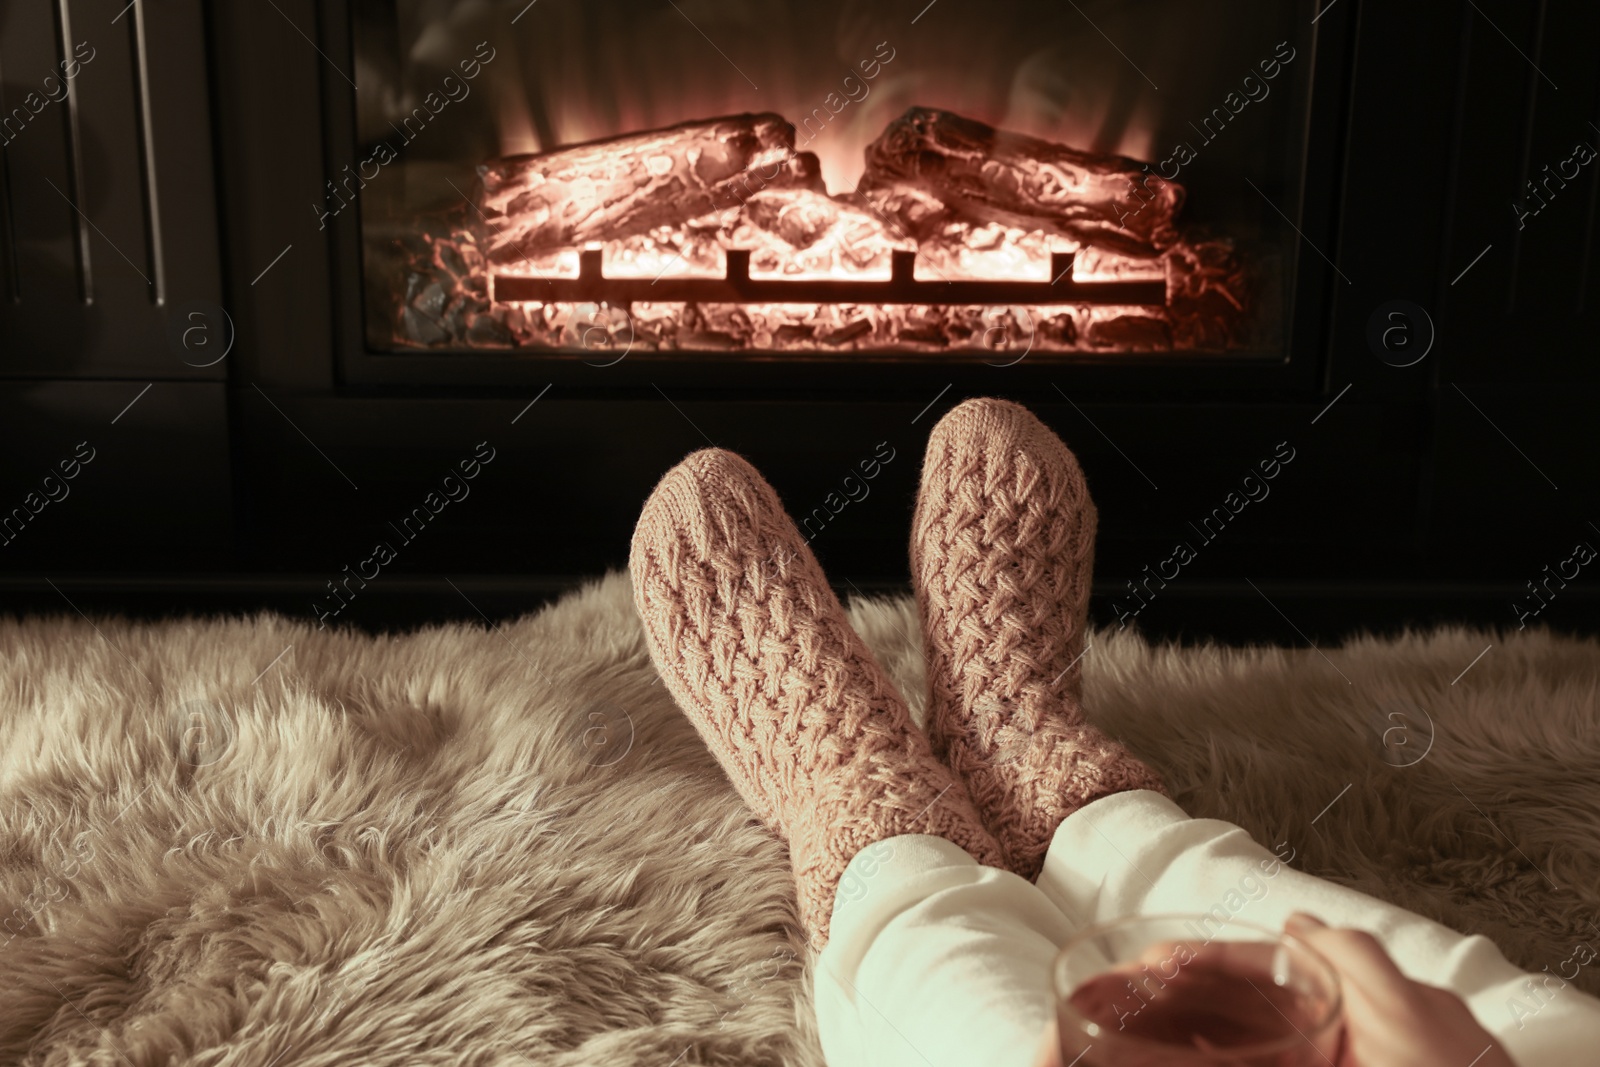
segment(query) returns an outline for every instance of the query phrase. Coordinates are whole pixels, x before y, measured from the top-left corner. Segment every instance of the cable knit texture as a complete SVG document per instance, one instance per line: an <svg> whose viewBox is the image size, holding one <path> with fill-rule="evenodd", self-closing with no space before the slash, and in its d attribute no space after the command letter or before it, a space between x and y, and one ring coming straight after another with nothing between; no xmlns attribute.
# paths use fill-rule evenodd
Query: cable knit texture
<svg viewBox="0 0 1600 1067"><path fill-rule="evenodd" d="M1002 856L959 780L934 757L927 737L917 729L902 698L849 623L822 570L769 484L742 457L715 448L692 454L664 477L642 509L629 557L636 603L653 661L669 689L749 806L789 844L802 921L819 949L825 942L837 884L852 856L869 844L895 835L917 833L944 836L986 864L999 865Z"/></svg>
<svg viewBox="0 0 1600 1067"><path fill-rule="evenodd" d="M1027 410L1011 402L978 398L959 405L934 426L926 453L911 542L913 576L929 662L929 733L935 751L958 773L1008 858L1010 870L1036 879L1052 835L1063 818L1097 797L1132 788L1164 790L1156 774L1082 717L1079 704L1097 514L1079 465L1067 446Z"/></svg>

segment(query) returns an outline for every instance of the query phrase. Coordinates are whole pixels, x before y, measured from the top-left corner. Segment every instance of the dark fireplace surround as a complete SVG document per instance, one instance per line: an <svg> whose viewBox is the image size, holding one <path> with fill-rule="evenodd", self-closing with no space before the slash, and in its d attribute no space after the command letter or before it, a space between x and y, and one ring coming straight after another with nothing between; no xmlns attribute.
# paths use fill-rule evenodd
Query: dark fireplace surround
<svg viewBox="0 0 1600 1067"><path fill-rule="evenodd" d="M1379 5L1352 0L1307 10L1296 48L1305 94L1292 183L1266 176L1235 203L1289 236L1267 342L1229 351L986 351L981 344L938 351L667 349L422 348L373 343L373 264L361 230L379 205L328 200L337 175L373 172L351 81L364 2L141 5L118 23L83 1L12 3L0 57L9 109L79 40L96 50L74 79L72 104L7 134L0 407L5 508L77 455L81 474L0 548L0 579L16 607L151 610L269 607L366 624L517 611L583 577L625 564L630 524L655 477L688 451L713 443L744 453L771 477L844 593L903 583L908 517L928 427L961 396L994 394L1028 403L1080 453L1101 513L1095 616L1160 632L1297 641L1441 618L1593 629L1597 602L1579 579L1551 581L1582 541L1599 543L1594 425L1597 167L1552 188L1540 168L1568 157L1600 97L1596 16L1579 3ZM920 300L907 258L884 259L884 284ZM601 272L597 249L574 248L574 287ZM979 17L947 0L922 19ZM895 64L912 61L914 3ZM1567 70L1556 93L1530 64ZM1252 138L1247 112L1226 137ZM1251 32L1220 18L1215 35Z"/></svg>

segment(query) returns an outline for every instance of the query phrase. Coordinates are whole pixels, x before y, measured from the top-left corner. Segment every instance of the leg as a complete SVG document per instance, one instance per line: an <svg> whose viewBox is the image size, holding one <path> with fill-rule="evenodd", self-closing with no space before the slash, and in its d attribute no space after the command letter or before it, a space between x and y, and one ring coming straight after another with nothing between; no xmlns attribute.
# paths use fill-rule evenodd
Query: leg
<svg viewBox="0 0 1600 1067"><path fill-rule="evenodd" d="M1037 877L1055 828L1068 813L1096 798L1128 789L1162 789L1155 773L1083 718L1079 702L1097 514L1075 456L1028 410L1003 400L977 399L964 402L943 417L931 432L916 507L911 545L912 570L928 659L929 733L933 746L965 783L986 824L1002 845L1010 869L1027 878Z"/></svg>
<svg viewBox="0 0 1600 1067"><path fill-rule="evenodd" d="M1156 792L1137 791L1104 798L1069 816L1056 831L1038 886L1008 871L982 866L946 840L923 836L891 837L863 851L847 868L835 903L832 939L818 960L814 977L816 1010L829 1067L944 1067L977 1063L1027 1067L1051 1015L1051 964L1057 948L1088 923L1137 914L1212 912L1212 932L1231 917L1278 929L1291 911L1307 911L1334 925L1365 929L1377 935L1408 977L1455 991L1519 1063L1528 1065L1584 1063L1600 1030L1600 1002L1547 975L1520 972L1485 938L1460 934L1423 917L1292 869L1233 824L1190 818Z"/></svg>
<svg viewBox="0 0 1600 1067"><path fill-rule="evenodd" d="M962 786L936 758L891 683L852 628L808 546L771 488L749 464L730 452L706 449L687 458L664 477L646 503L635 531L630 558L635 600L653 662L674 697L749 806L789 844L802 922L818 948L826 941L836 885L852 856L882 839L905 834L939 835L989 863L1000 863L999 851Z"/></svg>
<svg viewBox="0 0 1600 1067"><path fill-rule="evenodd" d="M1076 461L1056 437L1023 408L1002 401L976 400L960 404L933 428L925 458L911 544L912 567L929 663L929 732L934 748L960 776L1005 853L1006 872L980 867L959 851L924 839L895 838L880 861L861 858L847 872L835 914L836 940L818 963L816 993L825 1049L832 1064L1029 1064L1051 1011L1049 973L1056 947L1079 926L1032 884L1060 819L1095 797L1130 788L1160 788L1150 771L1081 718L1078 704L1096 513ZM859 877L863 893L847 901L843 890Z"/></svg>
<svg viewBox="0 0 1600 1067"><path fill-rule="evenodd" d="M926 836L903 836L885 840L863 851L846 870L833 915L831 941L815 963L814 990L821 1039L829 1067L1028 1067L1052 1013L1049 974L1056 947L1072 935L1077 926L1038 887L1009 871L983 866L946 840Z"/></svg>
<svg viewBox="0 0 1600 1067"><path fill-rule="evenodd" d="M1039 885L980 866L946 843L912 837L888 839L848 867L834 915L836 939L820 959L815 978L818 1016L830 1064L1028 1063L1050 1015L1050 966L1056 947L1084 924L1131 914L1213 911L1214 920L1238 916L1275 929L1296 909L1377 934L1410 977L1457 991L1484 1025L1523 1063L1576 1063L1582 1033L1600 1033L1600 1005L1550 978L1518 972L1482 937L1466 937L1387 904L1294 871L1231 824L1189 818L1156 791L1158 779L1120 747L1084 723L1077 705L1095 517L1078 465L1058 439L1024 410L1001 401L960 404L932 432L918 503L911 555L930 666L930 731L935 747L967 783L986 823L1001 841L1010 871L1041 874Z"/></svg>
<svg viewBox="0 0 1600 1067"><path fill-rule="evenodd" d="M1070 928L1036 887L1003 869L999 846L982 824L964 785L935 756L896 692L850 626L811 552L770 488L748 464L727 452L693 454L663 479L641 514L630 561L635 597L653 661L670 690L751 808L790 844L802 920L815 946L828 945L819 962L819 1013L825 1047L834 1066L902 1063L925 1067L921 1047L948 1063L994 1062L983 1052L999 1040L1025 1065L1049 1011L1049 994L1036 975ZM829 940L830 920L845 929ZM960 1046L977 1054L948 1058ZM1016 967L1019 943L1027 966Z"/></svg>

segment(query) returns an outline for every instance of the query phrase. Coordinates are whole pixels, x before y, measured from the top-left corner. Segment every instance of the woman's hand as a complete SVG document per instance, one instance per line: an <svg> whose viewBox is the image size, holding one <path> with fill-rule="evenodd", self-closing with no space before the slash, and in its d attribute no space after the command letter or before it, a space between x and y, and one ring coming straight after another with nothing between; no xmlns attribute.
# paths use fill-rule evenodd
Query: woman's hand
<svg viewBox="0 0 1600 1067"><path fill-rule="evenodd" d="M1312 916L1297 913L1286 922L1285 931L1309 944L1332 964L1341 979L1346 1031L1345 1050L1339 1067L1385 1067L1394 1063L1416 1067L1515 1067L1514 1061L1472 1015L1462 1000L1450 991L1413 981L1402 974L1374 936L1362 931L1330 928Z"/></svg>
<svg viewBox="0 0 1600 1067"><path fill-rule="evenodd" d="M1405 978L1376 939L1363 931L1330 928L1312 916L1296 913L1285 926L1286 932L1306 942L1327 959L1340 976L1346 1037L1339 1067L1466 1067L1517 1067L1508 1054L1477 1022L1461 999L1449 991ZM1062 1067L1056 1026L1053 1020L1046 1028L1034 1057L1034 1067Z"/></svg>

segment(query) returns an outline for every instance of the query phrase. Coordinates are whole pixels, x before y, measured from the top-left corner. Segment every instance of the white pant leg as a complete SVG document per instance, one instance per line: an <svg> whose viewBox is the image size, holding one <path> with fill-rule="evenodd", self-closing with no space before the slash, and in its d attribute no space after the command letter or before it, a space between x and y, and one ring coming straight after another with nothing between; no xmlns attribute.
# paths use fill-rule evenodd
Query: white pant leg
<svg viewBox="0 0 1600 1067"><path fill-rule="evenodd" d="M814 989L821 1042L829 1067L1028 1067L1053 1009L1048 977L1055 950L1077 927L1035 885L1011 873L983 866L957 846L939 837L907 834L865 848L850 862L837 891L828 944L816 963Z"/></svg>
<svg viewBox="0 0 1600 1067"><path fill-rule="evenodd" d="M1061 909L1090 921L1173 912L1210 913L1209 932L1233 917L1278 930L1293 911L1305 911L1332 925L1364 929L1379 939L1409 978L1456 991L1480 1022L1523 1065L1593 1064L1600 1061L1600 1002L1548 974L1529 975L1510 964L1490 939L1468 936L1373 897L1297 871L1279 860L1291 857L1292 842L1270 852L1236 825L1218 820L1190 818L1171 801L1151 791L1134 791L1101 798L1065 819L1053 839L1038 886ZM1577 964L1554 960L1550 970L1572 976Z"/></svg>
<svg viewBox="0 0 1600 1067"><path fill-rule="evenodd" d="M1331 924L1365 928L1381 938L1411 977L1457 990L1482 1022L1524 1066L1589 1063L1600 1042L1600 1002L1550 980L1536 995L1523 985L1535 979L1511 966L1487 939L1463 935L1382 902L1289 869L1232 823L1191 819L1164 797L1143 790L1104 798L1066 819L1056 833L1039 886L1006 872L984 867L944 839L915 835L893 838L863 850L848 867L835 902L830 943L817 961L815 995L821 1040L830 1067L942 1067L959 1064L1027 1065L1051 1016L1050 967L1056 948L1085 923L1140 913L1223 911L1224 915L1276 927L1294 909L1315 913ZM1516 1015L1507 1004L1517 998L1529 1009Z"/></svg>

